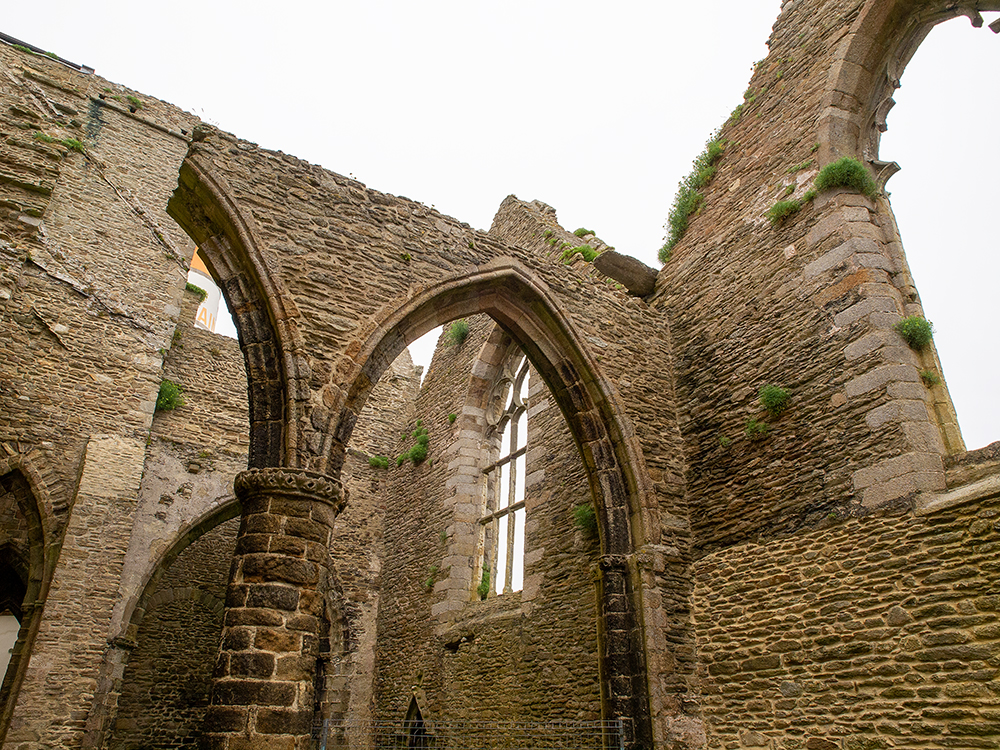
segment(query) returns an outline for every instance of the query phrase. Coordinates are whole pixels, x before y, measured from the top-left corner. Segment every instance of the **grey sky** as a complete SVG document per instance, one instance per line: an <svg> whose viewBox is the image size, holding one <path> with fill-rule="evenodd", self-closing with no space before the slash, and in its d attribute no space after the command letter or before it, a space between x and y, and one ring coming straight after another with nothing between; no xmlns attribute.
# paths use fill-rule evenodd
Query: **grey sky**
<svg viewBox="0 0 1000 750"><path fill-rule="evenodd" d="M94 2L84 5L55 0L42 8L21 2L3 10L2 31L96 69L98 74L191 110L242 137L354 176L373 188L418 200L484 230L507 193L553 204L564 227L591 227L608 243L653 265L675 188L708 137L742 98L754 62L766 56L766 41L780 6L779 0L722 0L712 3L663 2L383 1L280 4L248 2ZM997 192L988 178L1000 167L995 135L1000 106L990 71L998 69L1000 38L959 18L933 33L906 72L882 147L883 158L898 160L905 169L888 184L927 316L937 324L939 350L970 449L1000 437L1000 397L994 393L998 360L988 318L998 278L995 234L988 233ZM937 93L920 93L922 86L952 62L960 66ZM962 169L943 177L923 170ZM942 113L946 121L917 130ZM956 228L980 231L959 239ZM955 103L942 104L943 95L958 95Z"/></svg>

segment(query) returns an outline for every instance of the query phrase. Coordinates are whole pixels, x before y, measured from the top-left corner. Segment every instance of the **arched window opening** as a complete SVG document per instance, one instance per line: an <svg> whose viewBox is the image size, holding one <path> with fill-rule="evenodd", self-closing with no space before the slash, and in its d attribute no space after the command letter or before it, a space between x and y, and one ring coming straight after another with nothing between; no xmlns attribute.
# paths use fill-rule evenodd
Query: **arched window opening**
<svg viewBox="0 0 1000 750"><path fill-rule="evenodd" d="M238 338L235 324L219 285L213 276L200 252L196 249L195 253L191 260L187 283L195 286L202 290L205 294L198 307L195 317L195 327L204 330L234 339Z"/></svg>
<svg viewBox="0 0 1000 750"><path fill-rule="evenodd" d="M481 578L479 593L481 598L521 590L523 583L527 433L527 416L529 365L526 357L520 354L511 360L494 388L493 403L487 413L494 442L493 451L497 457L483 470L486 476L484 514L480 520L484 535L482 570L489 573Z"/></svg>
<svg viewBox="0 0 1000 750"><path fill-rule="evenodd" d="M892 206L914 282L919 291L924 314L935 325L935 342L967 449L974 449L1000 439L1000 400L996 395L995 383L1000 354L990 345L992 310L1000 269L995 237L989 218L995 211L998 194L993 177L1000 169L1000 151L991 146L990 134L1000 116L1000 98L991 95L995 82L990 74L1000 66L1000 38L986 29L1000 14L985 14L984 28L974 28L964 16L941 24L932 30L908 64L881 142L879 159L898 162L904 169L891 180Z"/></svg>
<svg viewBox="0 0 1000 750"><path fill-rule="evenodd" d="M27 590L24 580L17 570L17 562L11 558L14 554L10 547L5 547L0 553L0 681L4 677L11 660L11 656L19 635L22 616L22 607Z"/></svg>
<svg viewBox="0 0 1000 750"><path fill-rule="evenodd" d="M11 654L18 637L20 627L20 623L17 617L8 609L0 617L0 675L5 674L10 661Z"/></svg>

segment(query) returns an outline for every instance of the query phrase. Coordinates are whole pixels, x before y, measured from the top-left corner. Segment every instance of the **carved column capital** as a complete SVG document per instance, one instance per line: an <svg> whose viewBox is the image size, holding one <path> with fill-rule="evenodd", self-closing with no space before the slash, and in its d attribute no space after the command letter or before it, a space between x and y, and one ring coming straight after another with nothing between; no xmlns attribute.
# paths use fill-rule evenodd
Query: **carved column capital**
<svg viewBox="0 0 1000 750"><path fill-rule="evenodd" d="M241 472L235 477L234 484L235 494L241 502L252 496L276 494L286 497L295 497L324 503L339 513L346 501L347 493L338 479L319 473L300 469L281 467L251 469Z"/></svg>

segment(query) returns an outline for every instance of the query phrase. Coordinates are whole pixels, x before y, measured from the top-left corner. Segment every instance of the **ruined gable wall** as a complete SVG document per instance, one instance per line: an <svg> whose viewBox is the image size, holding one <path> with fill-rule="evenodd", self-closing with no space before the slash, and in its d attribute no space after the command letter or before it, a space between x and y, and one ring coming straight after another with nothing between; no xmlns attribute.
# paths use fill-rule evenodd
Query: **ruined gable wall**
<svg viewBox="0 0 1000 750"><path fill-rule="evenodd" d="M760 535L782 534L817 524L830 512L862 513L922 490L943 490L942 438L932 418L934 398L918 380L923 361L889 328L898 318L920 311L886 202L851 192L827 191L776 228L763 215L776 201L805 194L817 172L822 149L819 121L830 95L827 89L835 59L859 13L861 2L801 0L785 4L770 42L770 55L756 66L738 122L726 124L721 136L729 142L705 195L705 204L661 273L655 304L669 317L678 359L678 390L690 466L688 489L697 547L704 552ZM778 419L770 419L758 403L758 388L771 382L791 391L791 407ZM770 437L754 443L743 434L748 418L770 423Z"/></svg>
<svg viewBox="0 0 1000 750"><path fill-rule="evenodd" d="M211 173L242 212L263 262L287 293L283 309L290 311L288 327L301 341L302 380L289 385L303 410L291 438L305 466L323 466L323 428L339 417L330 407L344 402L342 376L365 363L356 361L384 322L400 305L446 280L457 281L512 259L536 273L570 322L586 336L582 345L603 370L603 386L623 403L628 430L634 429L648 457L679 455L672 420L673 396L670 388L645 388L669 369L670 355L663 323L642 302L607 284L593 272L567 268L546 243L537 224L532 244L511 243L483 233L420 204L369 189L362 184L284 154L270 152L215 132L192 145L190 160ZM658 508L646 508L649 517L635 519L649 539L657 542L663 532ZM194 196L184 190L175 197L174 213L187 211ZM676 473L657 472L661 482L675 484L681 480ZM219 231L212 224L202 231Z"/></svg>

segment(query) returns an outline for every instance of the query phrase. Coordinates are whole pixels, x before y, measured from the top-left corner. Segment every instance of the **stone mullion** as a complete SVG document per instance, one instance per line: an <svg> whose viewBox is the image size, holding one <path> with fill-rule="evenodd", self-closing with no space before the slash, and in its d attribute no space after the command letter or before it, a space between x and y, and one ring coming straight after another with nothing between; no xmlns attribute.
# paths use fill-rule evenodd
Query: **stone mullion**
<svg viewBox="0 0 1000 750"><path fill-rule="evenodd" d="M228 588L220 654L215 671L212 698L205 725L205 746L222 750L241 750L258 747L304 750L309 747L314 707L314 678L319 652L329 544L333 523L344 501L339 480L302 470L272 468L246 471L237 476L234 487L244 509Z"/></svg>

